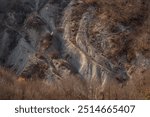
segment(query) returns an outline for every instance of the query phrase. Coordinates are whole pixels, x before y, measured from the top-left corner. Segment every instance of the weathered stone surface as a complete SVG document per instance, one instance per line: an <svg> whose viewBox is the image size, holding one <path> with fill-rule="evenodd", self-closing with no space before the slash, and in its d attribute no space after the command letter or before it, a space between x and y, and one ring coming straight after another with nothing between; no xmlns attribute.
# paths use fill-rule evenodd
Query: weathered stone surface
<svg viewBox="0 0 150 117"><path fill-rule="evenodd" d="M27 78L31 78L35 77L47 79L61 79L73 75L78 77L78 78L90 80L96 79L104 90L108 82L112 79L121 83L128 81L133 83L136 78L136 74L140 73L144 75L149 70L150 66L149 52L150 50L149 33L150 25L149 18L150 20L149 9L149 1L140 0L136 0L124 2L111 1L107 0L105 2L100 0L94 0L94 2L82 0L24 0L20 1L14 0L9 1L7 0L1 0L0 3L0 64L15 71L17 75Z"/></svg>

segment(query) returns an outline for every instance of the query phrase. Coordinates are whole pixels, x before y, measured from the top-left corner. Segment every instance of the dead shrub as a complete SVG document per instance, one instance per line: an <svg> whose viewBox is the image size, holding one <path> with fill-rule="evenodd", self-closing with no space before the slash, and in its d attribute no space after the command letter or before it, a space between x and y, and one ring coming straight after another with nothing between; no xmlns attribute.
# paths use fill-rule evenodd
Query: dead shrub
<svg viewBox="0 0 150 117"><path fill-rule="evenodd" d="M76 99L83 99L81 100L88 99L149 99L149 93L150 95L149 89L143 86L139 85L138 90L136 89L134 85L128 84L130 85L123 85L122 83L118 83L113 80L110 80L108 84L103 91L99 81L98 80L94 81L86 81L82 80L77 77L73 77L73 76L56 81L50 82L36 78L33 79L35 80L26 80L23 78L15 79L16 77L14 74L6 70L1 69L0 72L0 99L19 99L23 100L28 99L33 100L39 99L37 100L50 99ZM5 82L1 82L3 78ZM142 94L140 93L143 92Z"/></svg>

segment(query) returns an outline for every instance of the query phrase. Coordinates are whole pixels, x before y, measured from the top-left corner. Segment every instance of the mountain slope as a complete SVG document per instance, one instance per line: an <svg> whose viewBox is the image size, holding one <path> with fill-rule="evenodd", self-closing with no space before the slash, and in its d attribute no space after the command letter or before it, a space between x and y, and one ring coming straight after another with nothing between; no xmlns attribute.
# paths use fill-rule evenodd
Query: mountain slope
<svg viewBox="0 0 150 117"><path fill-rule="evenodd" d="M22 77L26 79L34 79L38 78L50 81L58 81L69 77L68 76L85 81L98 83L101 92L107 92L110 88L110 84L116 85L116 89L130 87L134 90L138 90L139 85L145 89L145 88L149 90L149 86L150 54L150 44L149 40L150 18L149 9L150 4L149 0L128 0L124 1L116 0L113 1L109 0L43 0L21 0L23 1L13 0L10 2L7 0L0 0L0 65L7 68L8 68L14 71L18 77ZM142 82L146 84L138 84Z"/></svg>

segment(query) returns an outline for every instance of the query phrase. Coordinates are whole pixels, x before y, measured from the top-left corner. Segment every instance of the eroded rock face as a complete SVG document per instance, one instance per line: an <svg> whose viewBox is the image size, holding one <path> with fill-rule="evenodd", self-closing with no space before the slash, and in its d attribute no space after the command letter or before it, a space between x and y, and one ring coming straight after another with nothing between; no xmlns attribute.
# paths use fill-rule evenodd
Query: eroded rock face
<svg viewBox="0 0 150 117"><path fill-rule="evenodd" d="M132 41L136 39L138 40L138 37L133 38L134 33L141 27L145 24L142 23L146 22L148 13L146 13L147 9L147 5L141 2L140 0L138 4L139 8L134 10L131 12L126 10L121 12L121 13L112 9L111 7L108 9L104 8L108 5L107 2L101 6L99 4L85 4L84 2L72 1L68 6L65 13L63 27L64 25L64 38L66 46L65 45L64 54L68 53L70 57L68 61L76 65L75 67L84 78L90 79L92 78L101 79L102 85L106 84L108 79L116 79L122 82L126 80L131 78L126 67L127 64L134 65L133 61L137 61L138 56L130 61L129 59L132 48L128 49L128 47L132 46L133 42ZM126 8L129 4L133 5L132 8L138 5L137 4L136 1L127 3ZM115 2L109 3L115 5L114 8L119 4L114 4ZM146 69L149 69L149 62ZM122 10L119 7L118 10ZM143 58L142 60L146 59Z"/></svg>
<svg viewBox="0 0 150 117"><path fill-rule="evenodd" d="M7 0L0 2L5 4L8 8L5 10L0 5L0 64L14 70L20 77L20 75L26 78L31 78L35 77L52 80L64 78L73 75L79 78L89 80L96 79L104 90L110 80L122 82L129 80L133 82L137 74L136 70L131 71L134 67L138 70L141 69L143 74L148 70L150 66L149 51L150 47L149 38L149 1L140 0L118 2L117 1L109 2L109 0L103 1L99 0L92 2L81 0L27 0L19 1L15 0L9 5Z"/></svg>

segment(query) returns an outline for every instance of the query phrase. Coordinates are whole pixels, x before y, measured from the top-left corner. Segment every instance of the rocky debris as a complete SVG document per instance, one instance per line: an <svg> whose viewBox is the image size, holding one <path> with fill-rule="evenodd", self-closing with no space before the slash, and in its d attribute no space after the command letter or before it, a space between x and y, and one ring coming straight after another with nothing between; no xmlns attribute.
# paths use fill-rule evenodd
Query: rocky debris
<svg viewBox="0 0 150 117"><path fill-rule="evenodd" d="M133 75L139 67L142 75L150 67L149 50L149 36L149 0L144 0L122 1L118 2L117 0L113 1L107 0L104 1L100 0L32 0L34 1L26 0L19 1L17 0L11 0L11 2L2 0L0 2L0 64L15 71L17 75L27 78L39 78L52 80L61 79L70 76L77 76L82 79L89 80L96 79L101 87L102 91L104 90L112 79L120 83L125 84L129 81L133 83L136 79L134 75Z"/></svg>

